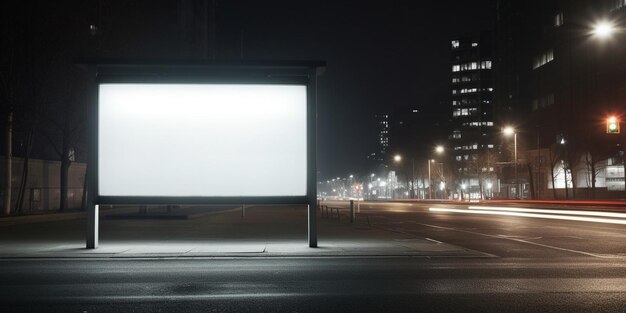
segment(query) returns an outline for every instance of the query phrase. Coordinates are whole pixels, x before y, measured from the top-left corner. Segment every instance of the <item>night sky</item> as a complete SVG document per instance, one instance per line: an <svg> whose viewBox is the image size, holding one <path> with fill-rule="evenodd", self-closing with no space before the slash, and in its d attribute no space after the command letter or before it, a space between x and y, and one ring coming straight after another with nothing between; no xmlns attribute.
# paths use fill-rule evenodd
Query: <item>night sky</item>
<svg viewBox="0 0 626 313"><path fill-rule="evenodd" d="M335 1L313 2L303 6L300 1L225 1L219 5L218 32L219 54L240 55L241 32L243 28L243 56L252 59L321 59L327 61L328 67L319 84L319 161L320 179L345 175L365 169L358 168L367 155L375 149L375 140L372 136L373 114L380 112L390 112L394 107L411 106L434 109L446 120L448 113L447 107L436 108L449 92L449 50L451 37L470 32L492 28L496 2L489 0L468 1L374 1Z"/></svg>
<svg viewBox="0 0 626 313"><path fill-rule="evenodd" d="M450 40L458 35L492 28L495 11L495 0L435 1L235 1L218 1L216 14L217 58L230 60L242 58L256 60L327 60L327 70L320 79L318 89L319 128L318 132L319 178L324 179L365 171L365 157L375 150L376 142L373 131L373 114L392 112L395 107L416 107L437 113L433 118L444 120L449 118L449 107L441 100L448 99L450 90ZM58 2L16 1L4 11L9 29L15 35L11 41L25 48L13 49L21 56L29 50L33 57L24 57L23 64L32 64L36 57L40 63L55 62L60 50L69 65L72 57L91 56L99 57L169 59L180 57L181 48L176 44L181 35L177 22L179 0L103 1L96 0L82 1L68 0ZM51 82L59 81L53 67L38 67L40 77L52 77ZM34 157L49 158L46 154L37 152L47 145L45 139L36 139ZM89 35L89 24L102 22L102 30L96 38ZM58 49L63 45L75 45L78 49ZM432 133L446 134L444 129ZM101 19L96 13L103 11Z"/></svg>

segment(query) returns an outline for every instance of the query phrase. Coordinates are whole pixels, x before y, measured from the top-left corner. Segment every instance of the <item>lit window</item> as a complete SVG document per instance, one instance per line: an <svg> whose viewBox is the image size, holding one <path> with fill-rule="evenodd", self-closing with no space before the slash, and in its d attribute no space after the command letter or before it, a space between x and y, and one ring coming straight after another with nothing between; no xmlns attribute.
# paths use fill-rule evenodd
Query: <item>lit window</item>
<svg viewBox="0 0 626 313"><path fill-rule="evenodd" d="M556 14L554 18L554 25L555 27L559 27L563 25L564 21L563 17L563 13L561 12L560 12ZM620 0L620 2L626 1L626 0Z"/></svg>
<svg viewBox="0 0 626 313"><path fill-rule="evenodd" d="M492 61L488 60L484 61L482 61L481 64L481 69L491 69L492 67Z"/></svg>
<svg viewBox="0 0 626 313"><path fill-rule="evenodd" d="M472 45L472 47L477 47L478 45L478 43L477 42L473 42Z"/></svg>
<svg viewBox="0 0 626 313"><path fill-rule="evenodd" d="M452 71L455 72L459 72L460 70L460 65L453 65L452 67Z"/></svg>
<svg viewBox="0 0 626 313"><path fill-rule="evenodd" d="M459 40L455 40L451 41L452 50L453 49L459 48L460 44Z"/></svg>
<svg viewBox="0 0 626 313"><path fill-rule="evenodd" d="M550 49L535 57L533 61L533 69L536 69L554 60L554 54L553 49Z"/></svg>

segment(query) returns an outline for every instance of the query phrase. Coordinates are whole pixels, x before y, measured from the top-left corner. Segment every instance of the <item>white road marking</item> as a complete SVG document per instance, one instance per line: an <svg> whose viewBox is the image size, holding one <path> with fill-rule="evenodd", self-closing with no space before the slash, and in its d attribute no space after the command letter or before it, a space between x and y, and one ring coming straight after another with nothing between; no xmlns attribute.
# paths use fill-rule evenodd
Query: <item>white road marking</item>
<svg viewBox="0 0 626 313"><path fill-rule="evenodd" d="M519 242L542 247L557 250L563 251L590 256L598 258L625 258L619 255L604 254L600 254L570 249L538 243L521 239L516 238L504 237L497 235L493 235L477 232L454 228L413 222L416 224L434 228L461 232L488 237Z"/></svg>

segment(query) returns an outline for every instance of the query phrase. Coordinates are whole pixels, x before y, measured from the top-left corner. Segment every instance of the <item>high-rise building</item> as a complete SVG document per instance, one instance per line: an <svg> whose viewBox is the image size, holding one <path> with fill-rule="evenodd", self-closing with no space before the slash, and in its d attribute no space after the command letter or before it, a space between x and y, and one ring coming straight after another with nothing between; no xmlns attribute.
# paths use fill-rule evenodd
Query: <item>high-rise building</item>
<svg viewBox="0 0 626 313"><path fill-rule="evenodd" d="M458 37L451 41L451 76L452 132L450 136L450 148L458 178L458 184L463 186L470 196L480 192L483 182L479 176L484 177L483 172L494 173L495 164L482 164L484 160L490 160L486 155L492 152L496 147L493 136L494 132L494 108L493 104L494 94L492 69L493 65L492 54L493 41L489 32L483 32L478 34Z"/></svg>
<svg viewBox="0 0 626 313"><path fill-rule="evenodd" d="M518 128L518 151L533 150L524 162L532 171L532 177L528 176L528 195L538 197L594 197L623 197L622 193L610 194L612 190L625 189L621 154L623 139L606 133L604 122L611 114L623 120L626 116L626 47L626 0L548 0L542 1L498 0L498 8L495 35L495 86L496 122ZM602 26L603 34L594 33L597 26Z"/></svg>
<svg viewBox="0 0 626 313"><path fill-rule="evenodd" d="M387 157L390 143L391 135L391 115L388 113L380 113L375 115L375 124L376 146L376 151L372 152L367 158L371 161L375 162L377 167L385 164Z"/></svg>

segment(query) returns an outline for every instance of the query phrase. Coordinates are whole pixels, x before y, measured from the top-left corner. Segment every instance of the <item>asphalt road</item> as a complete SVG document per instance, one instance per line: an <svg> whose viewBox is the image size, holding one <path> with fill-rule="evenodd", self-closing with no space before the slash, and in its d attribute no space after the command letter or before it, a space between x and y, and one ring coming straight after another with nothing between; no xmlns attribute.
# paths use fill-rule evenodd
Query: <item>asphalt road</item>
<svg viewBox="0 0 626 313"><path fill-rule="evenodd" d="M626 225L618 224L510 216L439 212L430 212L429 208L444 208L465 209L469 205L389 203L363 203L360 208L363 215L367 214L376 226L391 231L395 231L435 240L491 254L500 258L538 259L543 260L557 258L588 257L595 259L603 259L626 260ZM536 210L540 207L525 205Z"/></svg>
<svg viewBox="0 0 626 313"><path fill-rule="evenodd" d="M626 225L523 217L428 211L432 205L378 203L361 205L360 219L368 215L372 227L483 252L491 257L426 258L422 257L328 257L292 258L286 257L113 259L5 259L0 262L0 299L4 312L65 312L388 312L624 312L626 307Z"/></svg>
<svg viewBox="0 0 626 313"><path fill-rule="evenodd" d="M106 260L4 261L0 270L1 281L0 292L4 312L32 311L37 312L324 312L618 312L623 312L626 296L626 268L624 264L600 262L508 262L488 260L435 260L404 258L345 258L271 259Z"/></svg>

